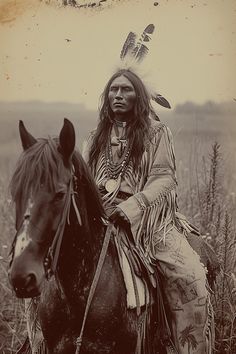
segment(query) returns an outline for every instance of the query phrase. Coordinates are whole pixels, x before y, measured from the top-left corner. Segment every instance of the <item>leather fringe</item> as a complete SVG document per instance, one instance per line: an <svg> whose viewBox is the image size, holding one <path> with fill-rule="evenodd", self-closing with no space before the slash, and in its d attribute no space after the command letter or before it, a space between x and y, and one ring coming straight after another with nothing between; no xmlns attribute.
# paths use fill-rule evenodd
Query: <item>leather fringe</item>
<svg viewBox="0 0 236 354"><path fill-rule="evenodd" d="M150 337L151 319L152 314L150 308L146 307L146 308L143 313L139 316L138 323L137 342L135 352L135 354L152 354L153 352L153 344Z"/></svg>

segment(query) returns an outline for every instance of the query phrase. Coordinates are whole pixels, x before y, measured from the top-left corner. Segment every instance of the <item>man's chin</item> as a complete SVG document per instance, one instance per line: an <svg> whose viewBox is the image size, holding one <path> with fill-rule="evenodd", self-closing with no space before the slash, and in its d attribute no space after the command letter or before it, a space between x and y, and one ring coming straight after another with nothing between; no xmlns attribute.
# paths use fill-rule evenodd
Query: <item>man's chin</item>
<svg viewBox="0 0 236 354"><path fill-rule="evenodd" d="M127 113L126 109L123 107L117 107L117 106L113 108L113 112L118 114L121 113L119 114L123 114Z"/></svg>
<svg viewBox="0 0 236 354"><path fill-rule="evenodd" d="M125 107L116 107L118 106L115 107L112 109L114 114L121 115L128 115L131 111L126 109Z"/></svg>

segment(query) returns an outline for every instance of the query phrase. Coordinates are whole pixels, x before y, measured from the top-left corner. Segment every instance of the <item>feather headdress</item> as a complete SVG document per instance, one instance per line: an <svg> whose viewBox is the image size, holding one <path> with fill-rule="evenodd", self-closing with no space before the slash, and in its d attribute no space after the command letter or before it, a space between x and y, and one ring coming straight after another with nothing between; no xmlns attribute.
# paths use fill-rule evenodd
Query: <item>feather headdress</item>
<svg viewBox="0 0 236 354"><path fill-rule="evenodd" d="M138 37L136 33L130 31L127 37L122 48L120 55L121 62L119 66L125 69L129 69L137 74L142 79L143 74L141 72L139 63L140 64L146 56L149 50L149 42L151 41L155 28L154 24L149 24L144 30L140 36ZM171 108L169 103L161 94L156 92L156 90L146 83L145 87L146 86L149 92L151 98L157 103L162 106L166 108ZM145 85L145 78L144 80L143 80Z"/></svg>

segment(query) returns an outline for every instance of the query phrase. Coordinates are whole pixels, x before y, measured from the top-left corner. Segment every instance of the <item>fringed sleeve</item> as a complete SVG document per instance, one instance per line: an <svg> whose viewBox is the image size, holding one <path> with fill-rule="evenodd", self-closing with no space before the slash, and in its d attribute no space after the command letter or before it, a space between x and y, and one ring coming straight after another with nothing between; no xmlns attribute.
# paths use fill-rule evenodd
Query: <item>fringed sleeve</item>
<svg viewBox="0 0 236 354"><path fill-rule="evenodd" d="M153 253L155 243L165 240L165 235L172 226L176 208L176 184L177 186L175 167L175 159L173 145L172 135L169 129L161 123L154 129L155 133L149 145L149 148L144 153L141 164L140 171L144 171L148 169L147 176L141 176L139 180L146 180L142 188L138 188L138 192L117 206L125 213L129 220L131 225L131 229L136 245L143 250L146 256L150 256L155 257Z"/></svg>

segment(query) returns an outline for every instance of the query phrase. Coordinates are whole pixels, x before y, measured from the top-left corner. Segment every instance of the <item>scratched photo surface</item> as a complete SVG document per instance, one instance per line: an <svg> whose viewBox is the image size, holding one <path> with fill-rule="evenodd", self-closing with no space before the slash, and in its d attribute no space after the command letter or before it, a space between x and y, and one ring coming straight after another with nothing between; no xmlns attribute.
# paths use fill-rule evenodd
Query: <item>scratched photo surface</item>
<svg viewBox="0 0 236 354"><path fill-rule="evenodd" d="M7 276L10 247L15 233L15 223L14 206L10 199L9 184L17 160L22 150L18 129L18 120L22 120L35 138L59 135L65 116L74 124L76 132L76 146L80 149L89 132L96 127L101 93L107 81L119 66L121 49L130 30L140 35L148 24L154 24L155 29L147 57L141 67L144 79L170 102L171 109L164 108L154 102L153 106L160 120L170 127L174 137L178 182L178 202L180 211L200 229L203 236L215 250L221 262L222 271L218 277L212 297L215 312L216 332L216 353L236 353L235 329L236 293L235 219L236 215L236 94L236 2L232 0L91 0L87 1L79 0L0 0L0 219L0 353L14 353L23 343L27 332L23 301L16 298L11 289Z"/></svg>

